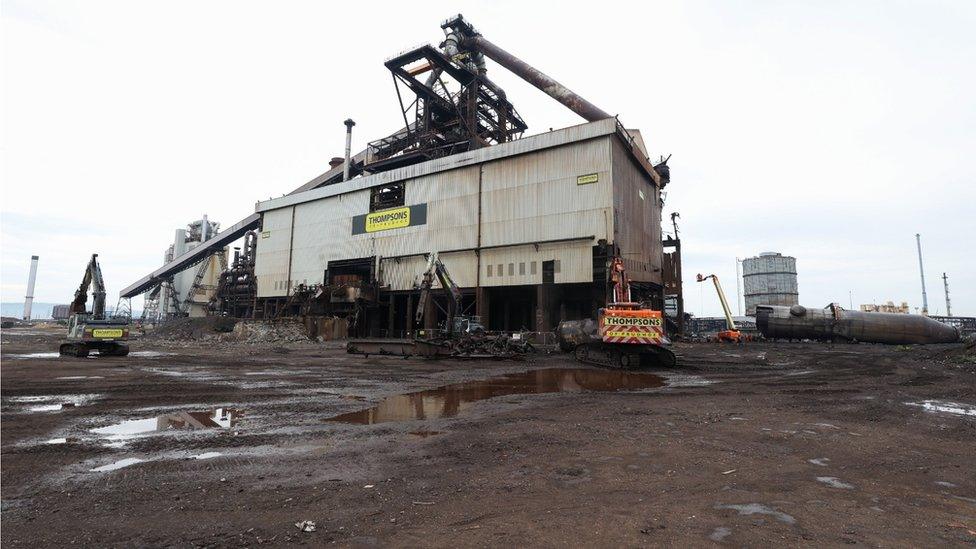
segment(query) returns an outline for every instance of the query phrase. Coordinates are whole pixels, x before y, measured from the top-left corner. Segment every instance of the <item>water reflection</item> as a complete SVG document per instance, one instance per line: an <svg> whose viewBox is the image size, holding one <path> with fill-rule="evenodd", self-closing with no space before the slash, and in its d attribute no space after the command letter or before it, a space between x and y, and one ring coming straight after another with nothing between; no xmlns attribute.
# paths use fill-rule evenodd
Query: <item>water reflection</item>
<svg viewBox="0 0 976 549"><path fill-rule="evenodd" d="M468 408L475 402L506 395L588 391L607 392L656 388L664 385L664 378L650 374L621 371L578 368L553 368L510 374L497 378L454 384L428 390L387 397L375 407L335 416L330 421L354 424L370 424L433 418L452 417Z"/></svg>
<svg viewBox="0 0 976 549"><path fill-rule="evenodd" d="M242 415L240 411L232 408L216 408L208 411L183 411L151 418L125 421L109 426L93 429L92 432L115 439L174 429L195 429L228 428L236 424Z"/></svg>

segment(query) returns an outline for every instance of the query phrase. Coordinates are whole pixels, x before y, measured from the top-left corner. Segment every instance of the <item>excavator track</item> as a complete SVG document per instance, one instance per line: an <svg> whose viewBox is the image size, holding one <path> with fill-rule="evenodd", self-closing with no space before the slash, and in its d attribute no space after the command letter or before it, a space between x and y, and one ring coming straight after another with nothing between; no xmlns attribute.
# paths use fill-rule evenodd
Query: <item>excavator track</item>
<svg viewBox="0 0 976 549"><path fill-rule="evenodd" d="M578 345L574 350L574 356L580 362L606 368L631 370L635 369L653 367L674 367L677 363L677 359L673 352L664 347L651 345L638 346L609 344L601 342L591 342Z"/></svg>

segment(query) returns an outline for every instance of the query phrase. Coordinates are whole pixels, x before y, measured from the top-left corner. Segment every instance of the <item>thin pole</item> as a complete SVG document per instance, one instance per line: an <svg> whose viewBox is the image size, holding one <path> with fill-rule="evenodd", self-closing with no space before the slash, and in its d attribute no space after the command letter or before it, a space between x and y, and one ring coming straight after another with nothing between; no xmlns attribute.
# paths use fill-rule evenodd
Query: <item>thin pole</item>
<svg viewBox="0 0 976 549"><path fill-rule="evenodd" d="M920 273L922 289L922 298L923 300L922 311L923 316L928 314L927 296L925 283L924 272L922 257L922 253L920 241L920 234L917 233L916 236L918 252Z"/></svg>
<svg viewBox="0 0 976 549"><path fill-rule="evenodd" d="M741 263L740 259L736 257L737 295L736 293L737 303L737 315L740 316L742 315L742 311L741 304L743 290L742 285L742 280Z"/></svg>
<svg viewBox="0 0 976 549"><path fill-rule="evenodd" d="M951 310L951 306L949 294L948 278L946 273L943 273L943 276L945 296L946 309L947 311L946 316L952 317Z"/></svg>

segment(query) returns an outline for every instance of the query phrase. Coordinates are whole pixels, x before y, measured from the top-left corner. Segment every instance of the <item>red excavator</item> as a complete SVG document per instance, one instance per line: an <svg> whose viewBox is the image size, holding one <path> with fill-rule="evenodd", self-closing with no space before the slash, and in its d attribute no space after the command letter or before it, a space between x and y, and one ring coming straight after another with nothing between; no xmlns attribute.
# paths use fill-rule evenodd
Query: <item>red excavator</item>
<svg viewBox="0 0 976 549"><path fill-rule="evenodd" d="M598 311L598 319L596 323L589 319L578 321L563 321L557 329L561 349L572 350L579 361L597 365L628 369L652 365L675 366L677 357L666 347L671 344L665 333L663 314L639 302L632 301L630 283L621 258L614 258L610 265L611 303Z"/></svg>

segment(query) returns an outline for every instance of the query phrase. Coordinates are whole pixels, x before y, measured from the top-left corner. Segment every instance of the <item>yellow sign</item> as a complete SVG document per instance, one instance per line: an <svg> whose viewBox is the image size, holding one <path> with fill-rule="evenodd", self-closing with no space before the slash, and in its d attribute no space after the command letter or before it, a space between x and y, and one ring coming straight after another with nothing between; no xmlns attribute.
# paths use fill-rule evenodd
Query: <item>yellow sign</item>
<svg viewBox="0 0 976 549"><path fill-rule="evenodd" d="M409 206L371 213L366 215L365 224L365 231L368 233L386 230L406 227L410 226L410 210Z"/></svg>
<svg viewBox="0 0 976 549"><path fill-rule="evenodd" d="M595 173L594 174L582 175L577 177L577 185L583 185L595 183L599 181L599 175Z"/></svg>
<svg viewBox="0 0 976 549"><path fill-rule="evenodd" d="M635 337L647 339L657 339L659 338L658 334L651 332L633 332L611 331L606 331L603 337L614 338L628 338Z"/></svg>
<svg viewBox="0 0 976 549"><path fill-rule="evenodd" d="M269 231L263 231L261 234L261 238L264 239L264 238L268 238L271 236L271 232Z"/></svg>
<svg viewBox="0 0 976 549"><path fill-rule="evenodd" d="M121 338L123 335L123 329L94 329L92 332L93 337L100 338Z"/></svg>
<svg viewBox="0 0 976 549"><path fill-rule="evenodd" d="M622 317L608 316L604 318L604 325L633 326L662 326L662 319L658 317Z"/></svg>

